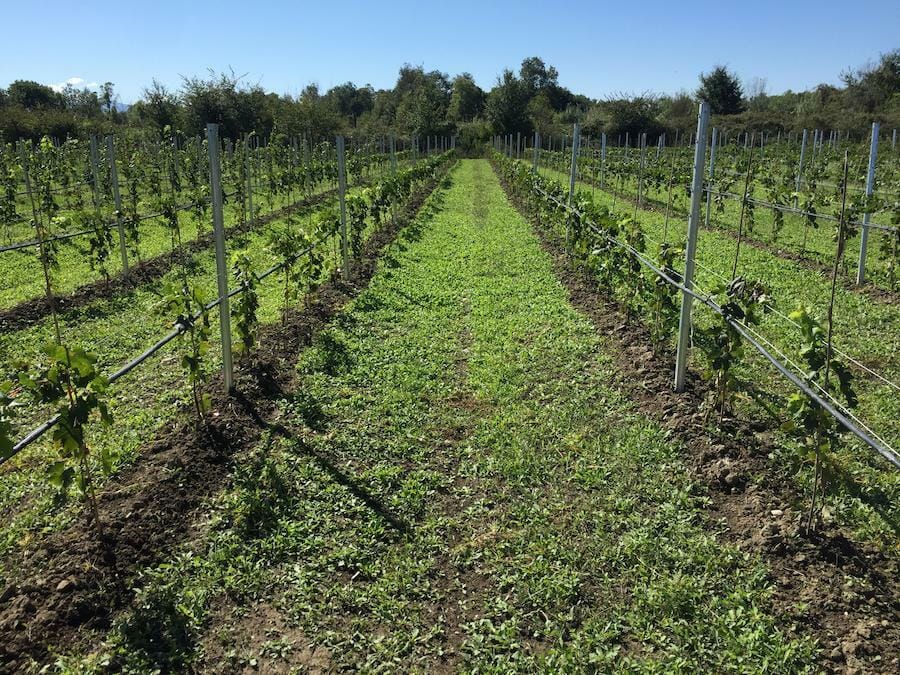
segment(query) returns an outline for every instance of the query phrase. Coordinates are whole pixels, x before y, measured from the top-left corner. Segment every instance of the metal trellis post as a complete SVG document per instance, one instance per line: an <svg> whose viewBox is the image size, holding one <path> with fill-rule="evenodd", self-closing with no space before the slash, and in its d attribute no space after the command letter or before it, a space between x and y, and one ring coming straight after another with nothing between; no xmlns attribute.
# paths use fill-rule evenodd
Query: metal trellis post
<svg viewBox="0 0 900 675"><path fill-rule="evenodd" d="M98 211L100 208L100 196L99 173L98 146L98 141L96 135L92 135L90 139L90 154L93 184L93 190L94 206Z"/></svg>
<svg viewBox="0 0 900 675"><path fill-rule="evenodd" d="M574 125L570 173L569 191L567 204L571 208L573 203L577 170L578 151L580 140L580 127L577 121ZM566 249L568 250L570 242L571 217L567 220L566 235Z"/></svg>
<svg viewBox="0 0 900 675"><path fill-rule="evenodd" d="M126 241L123 222L121 201L115 154L114 140L112 135L107 136L107 145L110 170L110 179L114 200L119 241L120 253L123 271L124 276L129 274L129 268Z"/></svg>
<svg viewBox="0 0 900 675"><path fill-rule="evenodd" d="M702 195L706 140L709 117L709 106L705 101L700 104L695 148L691 196L691 206L688 227L683 284L685 289L692 290L699 224L699 214ZM683 291L681 307L675 374L675 392L683 392L690 346L691 316L693 296Z"/></svg>
<svg viewBox="0 0 900 675"><path fill-rule="evenodd" d="M345 194L346 187L345 168L345 145L343 136L337 136L336 141L338 168L339 196L341 227L342 272L343 279L346 281L349 277L349 258L347 230Z"/></svg>
<svg viewBox="0 0 900 675"><path fill-rule="evenodd" d="M253 224L254 220L253 197L252 164L253 164L250 158L251 146L249 135L245 141L245 152L244 159L247 184L247 193L249 222Z"/></svg>
<svg viewBox="0 0 900 675"><path fill-rule="evenodd" d="M807 145L808 137L808 130L803 128L799 163L796 181L796 192L800 191ZM795 199L795 209L797 205L797 199Z"/></svg>
<svg viewBox="0 0 900 675"><path fill-rule="evenodd" d="M601 156L600 179L600 186L602 190L604 186L605 176L605 167L607 152L607 136L605 132L601 134Z"/></svg>
<svg viewBox="0 0 900 675"><path fill-rule="evenodd" d="M866 188L866 197L873 195L880 125L878 122L873 122L872 126L869 161L868 166ZM865 272L870 216L870 210L868 207L864 215L860 235L860 245L857 275L856 281L857 285L864 283L865 279Z"/></svg>
<svg viewBox="0 0 900 675"><path fill-rule="evenodd" d="M218 124L208 124L207 128L210 181L217 274L217 286L219 298L219 316L222 345L223 373L226 392L232 391L233 383L233 369L230 315L228 292L228 270L226 264L223 207L219 154Z"/></svg>
<svg viewBox="0 0 900 675"><path fill-rule="evenodd" d="M709 228L710 220L711 200L712 184L714 177L716 154L718 135L717 127L713 127L711 134L710 161L708 175L708 185L706 195L705 225Z"/></svg>

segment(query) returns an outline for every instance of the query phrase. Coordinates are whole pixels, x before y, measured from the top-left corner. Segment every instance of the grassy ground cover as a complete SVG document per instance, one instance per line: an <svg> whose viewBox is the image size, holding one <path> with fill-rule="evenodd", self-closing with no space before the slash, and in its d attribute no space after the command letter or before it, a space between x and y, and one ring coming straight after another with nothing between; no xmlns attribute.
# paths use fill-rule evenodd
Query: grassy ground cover
<svg viewBox="0 0 900 675"><path fill-rule="evenodd" d="M795 672L811 669L817 648L770 613L764 567L716 539L703 515L705 501L688 477L675 442L610 386L612 364L603 338L569 303L546 255L524 219L510 206L486 161L463 162L444 196L435 197L424 221L392 249L370 287L298 358L299 388L286 396L267 440L242 465L232 484L210 504L209 532L174 559L145 573L138 600L98 645L60 656L58 666L67 670L207 669L425 671L581 670Z"/></svg>

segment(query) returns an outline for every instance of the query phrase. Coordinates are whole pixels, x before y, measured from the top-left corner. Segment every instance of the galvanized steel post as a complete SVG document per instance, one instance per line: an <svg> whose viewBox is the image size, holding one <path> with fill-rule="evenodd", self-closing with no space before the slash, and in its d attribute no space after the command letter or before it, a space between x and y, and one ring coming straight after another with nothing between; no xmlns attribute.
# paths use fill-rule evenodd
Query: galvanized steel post
<svg viewBox="0 0 900 675"><path fill-rule="evenodd" d="M699 214L702 195L706 139L709 116L709 105L705 102L700 103L694 158L691 198L691 207L689 216L683 285L688 290L692 290L699 225ZM675 391L680 392L684 390L686 372L689 354L691 329L692 296L686 292L682 293L675 375Z"/></svg>
<svg viewBox="0 0 900 675"><path fill-rule="evenodd" d="M713 127L711 133L710 160L708 175L708 184L706 194L706 201L705 224L708 228L710 221L711 200L712 182L714 177L716 153L718 136L717 128Z"/></svg>
<svg viewBox="0 0 900 675"><path fill-rule="evenodd" d="M220 171L218 125L208 123L207 128L210 181L217 274L217 284L219 304L219 314L222 349L224 384L227 393L233 388L233 367L228 288L228 271L226 265L223 208L223 197Z"/></svg>
<svg viewBox="0 0 900 675"><path fill-rule="evenodd" d="M870 151L867 175L866 190L866 197L873 195L880 125L878 122L873 122L871 134ZM864 283L865 279L865 272L870 216L868 207L863 218L863 222L860 234L860 245L858 266L856 282L858 285Z"/></svg>
<svg viewBox="0 0 900 675"><path fill-rule="evenodd" d="M567 204L571 209L574 197L577 168L578 151L580 142L580 127L577 121L574 125L570 172L570 178L568 199ZM566 247L568 251L570 241L571 215L567 221L566 232Z"/></svg>
<svg viewBox="0 0 900 675"><path fill-rule="evenodd" d="M115 154L114 140L112 135L107 136L107 146L110 171L110 181L113 194L119 240L120 253L123 271L124 276L129 273L129 267L126 242L123 223L122 209Z"/></svg>
<svg viewBox="0 0 900 675"><path fill-rule="evenodd" d="M336 141L336 146L338 170L339 199L340 209L341 231L342 269L342 276L345 281L349 279L349 255L347 229L345 195L346 186L345 169L345 144L343 136L337 136Z"/></svg>

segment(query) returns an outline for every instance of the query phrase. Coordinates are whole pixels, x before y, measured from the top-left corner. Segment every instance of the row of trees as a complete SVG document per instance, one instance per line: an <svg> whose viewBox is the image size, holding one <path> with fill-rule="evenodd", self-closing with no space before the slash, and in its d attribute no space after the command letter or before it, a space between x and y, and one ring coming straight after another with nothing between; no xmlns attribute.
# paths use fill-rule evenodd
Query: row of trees
<svg viewBox="0 0 900 675"><path fill-rule="evenodd" d="M717 67L710 73L701 77L701 84L696 96L710 102L715 113L719 114L718 124L721 128L736 130L795 130L806 128L849 130L865 136L872 121L879 121L889 128L900 127L900 48L881 56L879 60L857 69L844 72L841 76L842 88L822 83L811 91L797 92L789 91L776 95L766 93L766 79L754 78L745 87L723 67Z"/></svg>
<svg viewBox="0 0 900 675"><path fill-rule="evenodd" d="M0 135L8 139L49 135L61 138L125 126L162 130L168 126L191 135L201 133L207 121L219 122L224 136L235 137L251 129L264 136L275 132L321 139L339 132L408 137L457 133L474 141L498 133L538 131L544 135L565 133L578 120L587 133L625 134L675 132L688 133L696 124L696 100L708 100L717 116L716 124L725 129L787 131L808 127L855 130L862 135L873 118L889 126L900 126L900 49L882 56L878 62L843 74L843 88L823 84L811 91L768 95L764 80L756 79L745 86L722 65L701 76L697 92L663 96L653 94L619 95L598 101L572 92L559 83L557 70L537 57L525 58L517 72L505 69L489 92L481 89L468 72L451 78L445 73L404 65L393 88L380 90L347 82L323 92L313 83L295 97L275 94L249 84L232 72L185 79L177 92L155 81L126 112L119 112L112 83L104 83L98 92L69 86L61 92L35 82L19 81L0 91Z"/></svg>
<svg viewBox="0 0 900 675"><path fill-rule="evenodd" d="M60 90L29 80L18 80L11 83L7 89L0 89L0 136L8 140L24 137L38 138L44 134L60 138L77 135L87 128L95 128L107 124L123 123L124 117L119 114L113 82L105 82L95 91L85 87L79 88L69 84Z"/></svg>

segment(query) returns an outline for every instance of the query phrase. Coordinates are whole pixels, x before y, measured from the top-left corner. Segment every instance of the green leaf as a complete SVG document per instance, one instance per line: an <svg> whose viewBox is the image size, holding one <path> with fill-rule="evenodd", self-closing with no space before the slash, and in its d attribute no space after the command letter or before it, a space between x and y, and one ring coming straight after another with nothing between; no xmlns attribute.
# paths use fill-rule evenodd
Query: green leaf
<svg viewBox="0 0 900 675"><path fill-rule="evenodd" d="M101 467L105 475L111 475L113 468L113 455L108 447L104 447L100 454Z"/></svg>
<svg viewBox="0 0 900 675"><path fill-rule="evenodd" d="M74 470L63 461L56 461L49 466L46 473L47 482L61 490L67 489L71 484L74 474Z"/></svg>

